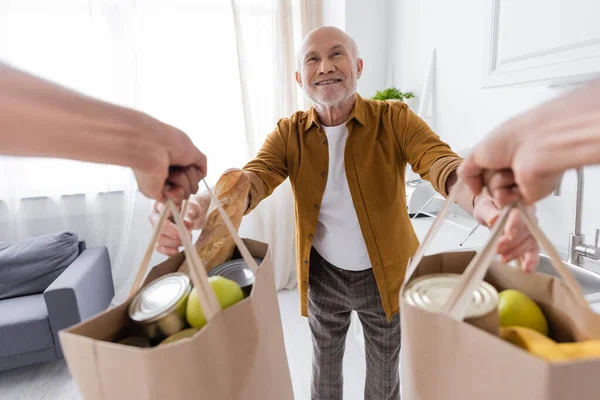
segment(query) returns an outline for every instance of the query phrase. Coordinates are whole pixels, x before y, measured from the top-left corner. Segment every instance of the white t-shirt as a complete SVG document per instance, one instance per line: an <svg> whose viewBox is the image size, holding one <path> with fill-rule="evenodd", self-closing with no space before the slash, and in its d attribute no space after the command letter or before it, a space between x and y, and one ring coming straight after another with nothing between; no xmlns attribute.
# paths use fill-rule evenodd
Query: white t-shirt
<svg viewBox="0 0 600 400"><path fill-rule="evenodd" d="M346 124L330 127L322 126L328 139L329 159L329 167L326 186L321 204L318 222L313 242L313 246L321 256L336 267L348 270L359 271L371 268L371 264L349 188L344 165L344 153L348 133Z"/></svg>

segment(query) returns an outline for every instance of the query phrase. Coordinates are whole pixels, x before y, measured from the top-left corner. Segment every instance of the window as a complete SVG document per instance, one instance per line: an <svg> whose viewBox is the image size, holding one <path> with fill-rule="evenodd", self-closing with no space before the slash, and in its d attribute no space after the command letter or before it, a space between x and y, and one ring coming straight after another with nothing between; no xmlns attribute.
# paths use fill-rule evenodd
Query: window
<svg viewBox="0 0 600 400"><path fill-rule="evenodd" d="M140 110L185 131L209 159L209 181L215 181L225 168L242 166L249 156L245 134L234 26L230 2L217 0L176 0L168 2L153 0L136 1L26 0L0 0L0 59L22 69L97 98ZM0 199L10 196L29 197L121 190L132 185L132 175L129 169L64 160L0 157Z"/></svg>

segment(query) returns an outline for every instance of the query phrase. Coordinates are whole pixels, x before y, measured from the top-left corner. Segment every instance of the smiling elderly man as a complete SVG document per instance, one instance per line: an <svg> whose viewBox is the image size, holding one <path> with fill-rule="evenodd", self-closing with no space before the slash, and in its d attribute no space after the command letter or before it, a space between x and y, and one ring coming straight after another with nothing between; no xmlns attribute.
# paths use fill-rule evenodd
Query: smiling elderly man
<svg viewBox="0 0 600 400"><path fill-rule="evenodd" d="M298 277L302 315L307 316L313 340L312 399L342 399L342 362L351 310L356 311L363 326L367 364L365 390L365 399L400 399L398 370L400 345L399 292L408 260L418 247L418 240L410 222L405 201L405 168L407 163L445 197L456 180L456 170L462 159L402 102L382 102L363 99L355 91L364 63L358 56L355 42L341 30L331 27L322 27L311 32L302 43L296 80L314 105L307 111L298 111L288 118L281 119L256 156L243 169L252 181L248 213L289 176L292 185L296 206L297 250ZM537 265L537 245L521 221L515 218L510 221L498 247L499 254L507 261L523 256L524 265L528 268ZM458 203L482 223L490 227L499 211L486 193L476 197L466 190L460 196ZM180 242L173 224L164 227L158 250L166 254L177 252ZM201 226L210 198L206 194L198 196L190 207L189 216L197 227ZM156 222L156 212L150 219Z"/></svg>

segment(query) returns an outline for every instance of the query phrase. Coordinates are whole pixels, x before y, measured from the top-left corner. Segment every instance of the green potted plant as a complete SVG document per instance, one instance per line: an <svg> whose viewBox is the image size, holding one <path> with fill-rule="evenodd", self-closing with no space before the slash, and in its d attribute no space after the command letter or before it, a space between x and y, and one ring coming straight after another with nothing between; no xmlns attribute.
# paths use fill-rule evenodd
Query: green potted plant
<svg viewBox="0 0 600 400"><path fill-rule="evenodd" d="M371 98L374 100L381 100L383 101L392 99L394 100L403 101L406 99L414 98L416 96L412 92L408 92L404 93L395 87L391 87L386 89L382 91L377 91L376 95Z"/></svg>

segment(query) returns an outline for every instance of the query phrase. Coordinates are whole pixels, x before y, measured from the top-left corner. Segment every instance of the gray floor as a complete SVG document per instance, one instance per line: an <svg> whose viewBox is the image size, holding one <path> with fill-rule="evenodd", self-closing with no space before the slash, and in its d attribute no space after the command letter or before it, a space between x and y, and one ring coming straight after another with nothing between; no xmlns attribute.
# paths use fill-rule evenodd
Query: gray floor
<svg viewBox="0 0 600 400"><path fill-rule="evenodd" d="M0 399L5 400L72 400L81 399L76 386L69 373L64 360L61 360L0 372Z"/></svg>

